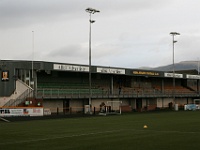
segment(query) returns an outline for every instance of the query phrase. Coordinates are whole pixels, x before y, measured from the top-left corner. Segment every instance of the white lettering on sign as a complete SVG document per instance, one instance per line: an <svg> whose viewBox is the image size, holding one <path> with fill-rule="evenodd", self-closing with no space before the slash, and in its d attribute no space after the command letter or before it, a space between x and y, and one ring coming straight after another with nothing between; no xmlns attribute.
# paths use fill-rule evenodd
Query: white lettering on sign
<svg viewBox="0 0 200 150"><path fill-rule="evenodd" d="M85 72L89 72L89 67L76 65L68 65L58 64L54 64L53 67L54 70L59 70L72 71Z"/></svg>
<svg viewBox="0 0 200 150"><path fill-rule="evenodd" d="M172 77L179 78L183 78L183 74L178 74L174 73L176 74L170 73L164 73L164 76L167 77Z"/></svg>
<svg viewBox="0 0 200 150"><path fill-rule="evenodd" d="M105 68L97 67L97 72L103 73L114 74L125 74L125 69L121 69L111 68Z"/></svg>
<svg viewBox="0 0 200 150"><path fill-rule="evenodd" d="M191 79L200 79L200 75L188 75L187 73L186 78Z"/></svg>
<svg viewBox="0 0 200 150"><path fill-rule="evenodd" d="M0 117L3 116L5 117L10 116L43 116L43 108L38 108L40 107L36 108L37 107L33 108L29 107L26 107L22 108L0 108Z"/></svg>

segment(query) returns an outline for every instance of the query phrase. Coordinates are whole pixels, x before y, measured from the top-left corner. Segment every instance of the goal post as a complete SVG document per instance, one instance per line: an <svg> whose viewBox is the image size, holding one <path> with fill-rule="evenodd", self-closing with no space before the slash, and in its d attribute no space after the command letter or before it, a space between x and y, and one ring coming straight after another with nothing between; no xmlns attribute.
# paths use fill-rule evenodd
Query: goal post
<svg viewBox="0 0 200 150"><path fill-rule="evenodd" d="M107 101L106 104L106 114L121 114L121 107L122 101Z"/></svg>

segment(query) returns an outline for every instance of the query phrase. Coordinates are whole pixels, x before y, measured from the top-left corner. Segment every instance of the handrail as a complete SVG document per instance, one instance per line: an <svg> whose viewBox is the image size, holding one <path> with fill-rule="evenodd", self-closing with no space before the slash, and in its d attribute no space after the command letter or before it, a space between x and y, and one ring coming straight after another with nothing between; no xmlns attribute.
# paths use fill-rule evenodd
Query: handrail
<svg viewBox="0 0 200 150"><path fill-rule="evenodd" d="M27 97L33 97L33 90L32 89L28 89L25 91L15 99L13 99L9 100L6 104L5 103L3 107L8 106L16 106L20 104L21 103L26 100Z"/></svg>
<svg viewBox="0 0 200 150"><path fill-rule="evenodd" d="M108 90L92 89L91 92L91 96L94 98L105 98L120 97L125 98L123 97L132 98L153 97L173 97L173 92L171 91L167 91L163 92L154 90L144 90L138 91L134 90L124 91L114 90L112 93ZM52 88L54 89L38 89L37 92L37 98L88 98L89 96L89 90L87 89L56 89ZM197 97L200 95L196 92L190 92L180 91L176 91L175 96L176 97Z"/></svg>

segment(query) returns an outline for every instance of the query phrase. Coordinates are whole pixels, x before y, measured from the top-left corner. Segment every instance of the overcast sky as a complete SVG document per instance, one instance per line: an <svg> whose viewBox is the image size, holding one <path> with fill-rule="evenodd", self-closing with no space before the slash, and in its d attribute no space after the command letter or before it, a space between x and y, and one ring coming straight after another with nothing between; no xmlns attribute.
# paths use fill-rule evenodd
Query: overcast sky
<svg viewBox="0 0 200 150"><path fill-rule="evenodd" d="M92 26L92 65L131 68L137 68L145 66L154 67L171 64L172 62L172 36L168 33L173 32L178 32L182 35L174 37L178 41L175 45L175 62L190 60L199 60L200 56L200 0L0 0L0 60L8 59L15 60L31 60L57 62L77 64L88 64L89 48L89 14L84 10L89 7L100 10L100 13L96 13L92 15L92 19L96 21Z"/></svg>

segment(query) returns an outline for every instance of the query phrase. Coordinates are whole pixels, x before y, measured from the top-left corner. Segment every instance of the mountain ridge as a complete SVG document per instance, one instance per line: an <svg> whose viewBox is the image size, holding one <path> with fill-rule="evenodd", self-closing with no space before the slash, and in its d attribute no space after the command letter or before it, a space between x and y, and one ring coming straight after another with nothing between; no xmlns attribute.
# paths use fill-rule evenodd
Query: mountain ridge
<svg viewBox="0 0 200 150"><path fill-rule="evenodd" d="M182 61L178 63L175 63L174 66L174 70L176 71L191 70L197 70L195 71L199 72L200 62L198 61ZM140 69L150 70L163 71L173 71L173 64L169 64L169 65L154 67L140 67Z"/></svg>

